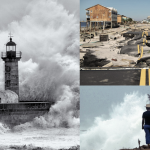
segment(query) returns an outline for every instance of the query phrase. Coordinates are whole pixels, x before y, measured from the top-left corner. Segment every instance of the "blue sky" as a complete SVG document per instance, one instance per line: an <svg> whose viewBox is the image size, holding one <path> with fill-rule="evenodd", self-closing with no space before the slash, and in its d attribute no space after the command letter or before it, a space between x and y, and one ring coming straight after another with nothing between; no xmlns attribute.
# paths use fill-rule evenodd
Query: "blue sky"
<svg viewBox="0 0 150 150"><path fill-rule="evenodd" d="M80 0L80 20L83 21L83 20L86 21L85 9L95 5L98 4L102 5L106 7L112 7L118 10L118 14L125 15L125 16L133 18L136 21L140 21L147 18L147 16L150 16L149 5L150 7L150 1L148 0L123 0L125 1L121 0Z"/></svg>

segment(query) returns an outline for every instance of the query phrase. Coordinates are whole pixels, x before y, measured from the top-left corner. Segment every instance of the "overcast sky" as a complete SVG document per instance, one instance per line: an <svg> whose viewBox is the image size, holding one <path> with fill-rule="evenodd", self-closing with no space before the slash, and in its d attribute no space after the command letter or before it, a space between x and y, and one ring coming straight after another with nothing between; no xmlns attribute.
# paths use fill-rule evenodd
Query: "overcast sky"
<svg viewBox="0 0 150 150"><path fill-rule="evenodd" d="M147 18L149 16L150 16L149 8L150 2L149 0L143 0L139 1L135 0L80 0L80 20L83 21L83 20L86 21L86 9L97 4L98 4L102 5L106 7L112 7L118 10L118 14L125 15L125 16L133 18L136 21L140 21Z"/></svg>
<svg viewBox="0 0 150 150"><path fill-rule="evenodd" d="M13 22L11 21L16 21L21 19L23 16L28 14L28 12L26 8L27 8L27 6L31 0L13 0L13 3L12 0L0 0L1 5L0 6L0 27L1 29L4 28L6 29L9 23Z"/></svg>
<svg viewBox="0 0 150 150"><path fill-rule="evenodd" d="M22 17L28 15L30 11L30 9L28 9L28 6L32 4L30 3L34 1L35 0L13 0L13 3L12 0L0 0L1 5L0 6L0 27L1 29L4 28L6 29L9 23L11 23L13 21L18 21L22 19ZM62 4L64 8L68 11L69 11L70 14L74 14L79 17L79 2L80 4L79 0L76 1L72 0L66 1L68 0L57 0L59 4ZM48 12L47 15L49 15ZM40 10L40 7L39 8Z"/></svg>
<svg viewBox="0 0 150 150"><path fill-rule="evenodd" d="M45 60L50 61L53 57L53 63L57 61L56 65L63 65L59 62L69 63L74 65L78 65L78 42L79 28L78 30L79 22L79 0L76 1L72 0L65 1L65 0L14 0L6 0L0 0L1 3L0 8L0 41L1 39L0 46L0 52L5 51L5 45L9 40L8 35L11 30L13 36L13 40L17 45L17 51L21 51L23 55L21 61L19 61L19 66L20 82L27 81L28 77L30 77L32 73L38 70L37 68L42 69L44 68L45 63L40 62ZM0 89L4 89L4 76L3 69L0 73ZM74 61L72 60L64 58L65 57L73 57L70 55L76 55L77 57L74 57ZM4 70L2 58L0 61L0 65ZM61 59L57 57L62 57L60 58L64 60L55 60L57 59ZM72 64L68 60L72 61ZM53 64L52 63L46 63L48 64ZM78 77L78 71L77 74Z"/></svg>

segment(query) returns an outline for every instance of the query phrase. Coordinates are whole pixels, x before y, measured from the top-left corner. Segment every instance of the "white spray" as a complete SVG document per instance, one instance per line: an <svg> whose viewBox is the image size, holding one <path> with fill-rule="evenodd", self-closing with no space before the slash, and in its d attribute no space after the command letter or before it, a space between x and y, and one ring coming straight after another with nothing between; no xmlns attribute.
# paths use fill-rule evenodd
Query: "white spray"
<svg viewBox="0 0 150 150"><path fill-rule="evenodd" d="M95 121L92 127L90 127L88 131L83 133L81 136L81 148L82 150L91 149L99 150L100 149L106 150L111 148L111 150L113 150L125 148L133 148L138 147L138 139L140 139L141 143L141 145L145 145L145 134L143 129L142 131L142 115L145 110L146 112L145 106L147 102L147 95L139 95L138 93L134 93L132 94L128 94L124 97L124 101L119 104L115 106L112 106L113 110L110 113L110 118L108 119L104 119L100 117L95 118Z"/></svg>
<svg viewBox="0 0 150 150"><path fill-rule="evenodd" d="M14 36L13 40L17 45L17 50L22 52L22 58L19 64L20 97L20 100L37 101L55 101L56 103L51 109L48 115L39 118L35 118L33 122L29 126L52 127L60 126L69 127L79 125L79 58L79 30L78 17L71 13L65 10L63 6L57 2L53 0L49 1L45 0L42 1L38 0L34 0L29 3L27 8L28 14L22 18L19 22L15 21L9 24L8 27L8 31L2 31L1 31L0 37L1 43L5 43L8 41L7 36L9 30L12 32ZM4 80L2 73L0 76L1 84ZM5 47L1 44L0 48L5 52ZM0 64L1 66L3 62L1 60ZM16 129L20 129L17 126Z"/></svg>

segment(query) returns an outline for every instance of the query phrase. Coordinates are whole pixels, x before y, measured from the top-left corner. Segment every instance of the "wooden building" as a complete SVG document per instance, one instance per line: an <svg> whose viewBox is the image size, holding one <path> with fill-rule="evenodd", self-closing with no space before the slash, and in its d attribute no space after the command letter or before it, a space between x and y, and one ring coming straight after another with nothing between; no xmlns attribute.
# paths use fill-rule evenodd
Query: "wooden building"
<svg viewBox="0 0 150 150"><path fill-rule="evenodd" d="M122 24L122 15L117 15L117 22L118 24Z"/></svg>
<svg viewBox="0 0 150 150"><path fill-rule="evenodd" d="M90 22L90 26L92 22L98 23L97 24L97 25L101 22L103 22L105 27L105 23L109 23L111 24L111 27L117 25L117 10L111 7L105 7L101 5L97 4L97 5L90 7L86 9L87 13L86 11L87 22Z"/></svg>
<svg viewBox="0 0 150 150"><path fill-rule="evenodd" d="M128 18L129 17L127 17L123 15L118 14L117 17L117 22L118 24L122 24L124 19L125 23L126 22Z"/></svg>

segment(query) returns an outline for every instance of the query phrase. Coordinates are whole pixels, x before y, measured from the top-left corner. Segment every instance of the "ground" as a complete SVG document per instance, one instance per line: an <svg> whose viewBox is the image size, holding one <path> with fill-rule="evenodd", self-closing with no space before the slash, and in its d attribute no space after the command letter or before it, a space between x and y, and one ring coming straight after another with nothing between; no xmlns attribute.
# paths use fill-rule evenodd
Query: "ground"
<svg viewBox="0 0 150 150"><path fill-rule="evenodd" d="M140 57L144 58L145 57L150 57L150 49L147 45L143 44L143 40L147 39L145 38L147 37L143 37L137 40L130 39L126 39L126 38L122 36L124 32L125 33L129 31L138 32L138 31L142 32L144 31L149 32L150 30L150 25L140 24L136 24L138 25L134 25L123 27L125 26L121 26L118 28L114 28L105 30L104 33L101 30L97 31L97 35L95 34L94 38L90 39L86 39L85 43L84 41L83 43L83 39L81 36L80 43L80 53L81 67L135 67ZM101 34L108 34L109 40L104 42L100 42L99 39L99 35ZM140 48L140 55L138 52L137 44L134 42L138 42L142 43L138 45L143 46L143 55ZM107 62L102 63L102 60L101 62L99 61L103 59L107 60ZM140 64L141 65L145 67L147 67L148 66L144 63ZM123 52L123 46L124 48L124 54L121 53L121 49ZM132 41L129 43L127 42Z"/></svg>

